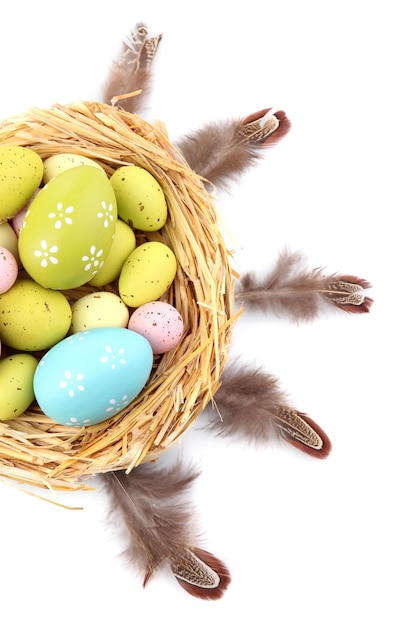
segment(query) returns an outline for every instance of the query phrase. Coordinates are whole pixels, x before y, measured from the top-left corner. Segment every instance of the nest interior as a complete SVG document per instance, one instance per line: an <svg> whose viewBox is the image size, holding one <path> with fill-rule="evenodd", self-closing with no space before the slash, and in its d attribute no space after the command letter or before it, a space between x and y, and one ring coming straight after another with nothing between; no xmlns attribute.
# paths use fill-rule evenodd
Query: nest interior
<svg viewBox="0 0 417 626"><path fill-rule="evenodd" d="M165 193L169 214L167 222L161 231L146 234L146 240L159 240L171 247L177 259L178 269L174 282L164 298L179 310L184 320L184 334L177 348L155 359L150 379L140 395L120 413L100 424L82 428L61 426L43 414L35 403L20 417L0 424L0 475L29 485L68 490L86 488L85 480L98 473L121 469L129 471L141 462L153 460L174 444L194 421L216 392L228 354L233 323L235 319L233 294L235 276L231 264L231 257L222 236L213 199L196 173L191 170L169 141L163 123L150 124L136 115L93 101L54 106L48 109L32 109L26 113L8 119L0 124L0 145L21 145L32 149L44 159L58 153L73 153L92 158L102 165L109 176L121 165L132 164L146 168L159 182ZM66 294L71 301L96 289L89 284ZM104 287L117 293L117 283Z"/></svg>

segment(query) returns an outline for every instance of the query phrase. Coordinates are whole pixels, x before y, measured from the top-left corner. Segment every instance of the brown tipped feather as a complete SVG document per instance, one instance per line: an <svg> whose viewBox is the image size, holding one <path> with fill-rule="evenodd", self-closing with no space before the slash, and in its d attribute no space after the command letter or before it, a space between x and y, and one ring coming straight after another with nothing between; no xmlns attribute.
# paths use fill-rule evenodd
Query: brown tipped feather
<svg viewBox="0 0 417 626"><path fill-rule="evenodd" d="M150 38L147 37L148 33L147 28L143 23L138 23L127 37L118 56L113 62L102 90L104 102L112 105L120 104L126 110L132 112L138 112L143 105L151 87L151 64L157 50L162 35Z"/></svg>
<svg viewBox="0 0 417 626"><path fill-rule="evenodd" d="M240 175L261 158L266 145L275 143L289 131L290 123L284 112L280 111L268 116L267 109L242 120L238 119L215 123L209 123L200 129L180 139L177 143L178 148L191 168L208 181L216 186L225 186L229 180Z"/></svg>
<svg viewBox="0 0 417 626"><path fill-rule="evenodd" d="M184 468L179 462L169 469L159 469L148 463L135 468L130 474L120 471L103 474L102 478L111 497L111 512L121 517L126 528L129 542L125 555L131 563L144 573L144 586L157 568L165 563L175 562L177 556L196 544L195 529L189 504L184 501L184 493L198 475L196 471Z"/></svg>
<svg viewBox="0 0 417 626"><path fill-rule="evenodd" d="M346 311L359 313L368 311L373 301L363 292L371 285L366 281L355 277L336 274L330 276L323 274L321 269L306 269L305 256L298 252L294 253L284 250L280 255L271 272L263 279L257 279L251 272L243 275L240 282L241 287L235 296L249 309L269 311L277 315L287 315L295 321L307 321L316 318L321 311L324 303Z"/></svg>
<svg viewBox="0 0 417 626"><path fill-rule="evenodd" d="M331 451L331 442L322 429L303 413L297 411L291 407L287 396L281 389L277 379L259 368L234 364L226 368L222 379L222 383L215 396L212 406L208 406L206 411L209 418L208 429L220 435L233 436L244 439L251 443L268 443L284 439L307 454L320 458L326 458Z"/></svg>
<svg viewBox="0 0 417 626"><path fill-rule="evenodd" d="M207 600L213 600L221 598L231 581L230 573L225 564L211 553L198 548L193 548L181 554L178 554L175 562L171 561L171 569L179 584L192 596Z"/></svg>

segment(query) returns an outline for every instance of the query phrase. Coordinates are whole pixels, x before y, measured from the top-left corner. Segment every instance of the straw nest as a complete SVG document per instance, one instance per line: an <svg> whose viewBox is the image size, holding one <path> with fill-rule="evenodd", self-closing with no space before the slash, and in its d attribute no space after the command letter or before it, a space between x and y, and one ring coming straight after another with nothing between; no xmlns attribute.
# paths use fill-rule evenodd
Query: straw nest
<svg viewBox="0 0 417 626"><path fill-rule="evenodd" d="M66 106L56 105L48 109L33 109L22 115L7 119L0 126L0 145L19 145L31 148L43 158L62 152L70 152L96 159L110 175L120 165L134 164L145 168L155 176L165 192L170 216L163 229L157 233L149 233L149 239L160 240L170 246L176 256L178 267L176 278L165 299L175 306L183 316L185 332L177 349L156 358L150 379L141 394L123 411L109 420L93 426L79 428L60 426L44 415L35 403L22 416L7 422L0 422L0 475L26 484L68 490L87 488L85 481L97 473L121 469L131 470L141 462L153 460L174 444L194 421L218 389L220 376L227 358L234 318L233 286L234 280L230 256L221 234L213 200L200 179L188 166L169 142L163 124L152 125L137 116L97 102L76 102ZM95 288L84 286L68 295L76 299ZM117 285L108 285L106 289L116 291ZM144 241L143 234L138 234L138 244Z"/></svg>

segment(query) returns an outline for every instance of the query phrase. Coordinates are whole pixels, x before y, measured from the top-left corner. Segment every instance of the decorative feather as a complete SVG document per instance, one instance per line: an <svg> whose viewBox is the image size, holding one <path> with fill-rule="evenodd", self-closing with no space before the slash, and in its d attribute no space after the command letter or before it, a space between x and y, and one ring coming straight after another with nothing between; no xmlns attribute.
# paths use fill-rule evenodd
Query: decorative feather
<svg viewBox="0 0 417 626"><path fill-rule="evenodd" d="M189 505L184 500L184 492L198 475L197 471L190 469L186 470L180 463L174 464L171 468L157 469L148 463L135 468L129 475L122 471L105 473L102 477L111 499L112 513L120 515L124 522L129 540L126 555L132 564L138 567L144 575L144 587L159 566L168 565L180 585L190 594L203 599L217 599L222 596L230 581L230 575L224 563L208 552L196 547L196 535Z"/></svg>
<svg viewBox="0 0 417 626"><path fill-rule="evenodd" d="M225 186L228 180L241 174L261 158L263 149L267 145L271 146L289 132L290 123L284 112L280 111L272 113L273 109L265 109L243 119L226 121L217 123L209 123L200 129L180 139L176 145L191 168L213 185L218 186Z"/></svg>
<svg viewBox="0 0 417 626"><path fill-rule="evenodd" d="M304 321L314 319L320 312L323 304L334 306L348 312L359 313L368 312L373 301L363 291L371 287L370 283L355 276L335 274L329 276L322 273L321 269L310 269L306 268L304 256L298 252L294 253L284 250L280 255L273 269L263 280L259 280L251 273L244 274L240 281L240 288L235 297L242 302L247 309L271 311L278 315L289 315L293 320Z"/></svg>
<svg viewBox="0 0 417 626"><path fill-rule="evenodd" d="M306 415L292 408L287 396L282 390L278 380L272 375L265 372L259 367L236 365L226 367L223 374L222 383L214 398L212 405L207 407L206 412L210 420L207 428L219 435L239 437L253 443L268 443L283 439L308 454L322 459L327 457L331 449L330 440L321 428Z"/></svg>
<svg viewBox="0 0 417 626"><path fill-rule="evenodd" d="M147 37L148 33L146 25L142 23L138 23L123 42L120 54L113 62L103 89L103 101L109 104L115 105L121 102L124 109L131 112L138 112L150 90L151 82L151 64L157 50L162 35L150 38Z"/></svg>

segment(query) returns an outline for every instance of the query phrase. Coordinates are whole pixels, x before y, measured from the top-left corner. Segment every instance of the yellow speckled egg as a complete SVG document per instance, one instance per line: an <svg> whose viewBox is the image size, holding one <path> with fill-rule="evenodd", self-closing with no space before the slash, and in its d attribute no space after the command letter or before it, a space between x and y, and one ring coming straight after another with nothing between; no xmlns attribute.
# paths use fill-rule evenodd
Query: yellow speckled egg
<svg viewBox="0 0 417 626"><path fill-rule="evenodd" d="M43 162L39 155L29 148L18 146L0 146L0 222L11 218L24 206L34 193L41 183L43 174Z"/></svg>
<svg viewBox="0 0 417 626"><path fill-rule="evenodd" d="M43 182L48 183L53 178L62 172L74 167L87 165L101 169L104 173L104 170L99 163L87 157L75 154L67 153L63 153L54 155L44 160L43 165L44 165Z"/></svg>
<svg viewBox="0 0 417 626"><path fill-rule="evenodd" d="M71 334L99 327L126 327L129 319L129 311L127 307L118 295L110 292L101 291L92 293L79 298L72 306L72 319L70 329Z"/></svg>
<svg viewBox="0 0 417 626"><path fill-rule="evenodd" d="M0 295L0 338L3 343L18 350L33 351L47 349L62 339L68 332L71 322L71 306L63 293L45 288L30 279L18 279L6 293Z"/></svg>
<svg viewBox="0 0 417 626"><path fill-rule="evenodd" d="M36 358L29 354L15 354L5 358L0 361L0 387L1 391L0 406L0 421L9 420L20 416L30 406L34 399L34 392L33 383L34 375L38 362Z"/></svg>
<svg viewBox="0 0 417 626"><path fill-rule="evenodd" d="M1 246L9 250L17 260L19 259L18 250L18 241L17 236L12 226L8 222L0 223L0 246Z"/></svg>
<svg viewBox="0 0 417 626"><path fill-rule="evenodd" d="M119 293L123 301L130 307L138 307L148 302L159 299L169 288L175 277L177 269L177 262L174 254L170 248L161 242L151 241L139 246L131 253L123 265L119 280Z"/></svg>
<svg viewBox="0 0 417 626"><path fill-rule="evenodd" d="M167 205L164 193L158 181L146 169L132 165L119 167L113 174L110 179L116 198L119 217L136 229L151 232L161 229L167 220Z"/></svg>
<svg viewBox="0 0 417 626"><path fill-rule="evenodd" d="M129 254L136 248L136 237L134 231L121 219L116 220L114 237L108 254L101 269L93 277L89 282L92 286L99 287L109 284L118 278L122 267Z"/></svg>

